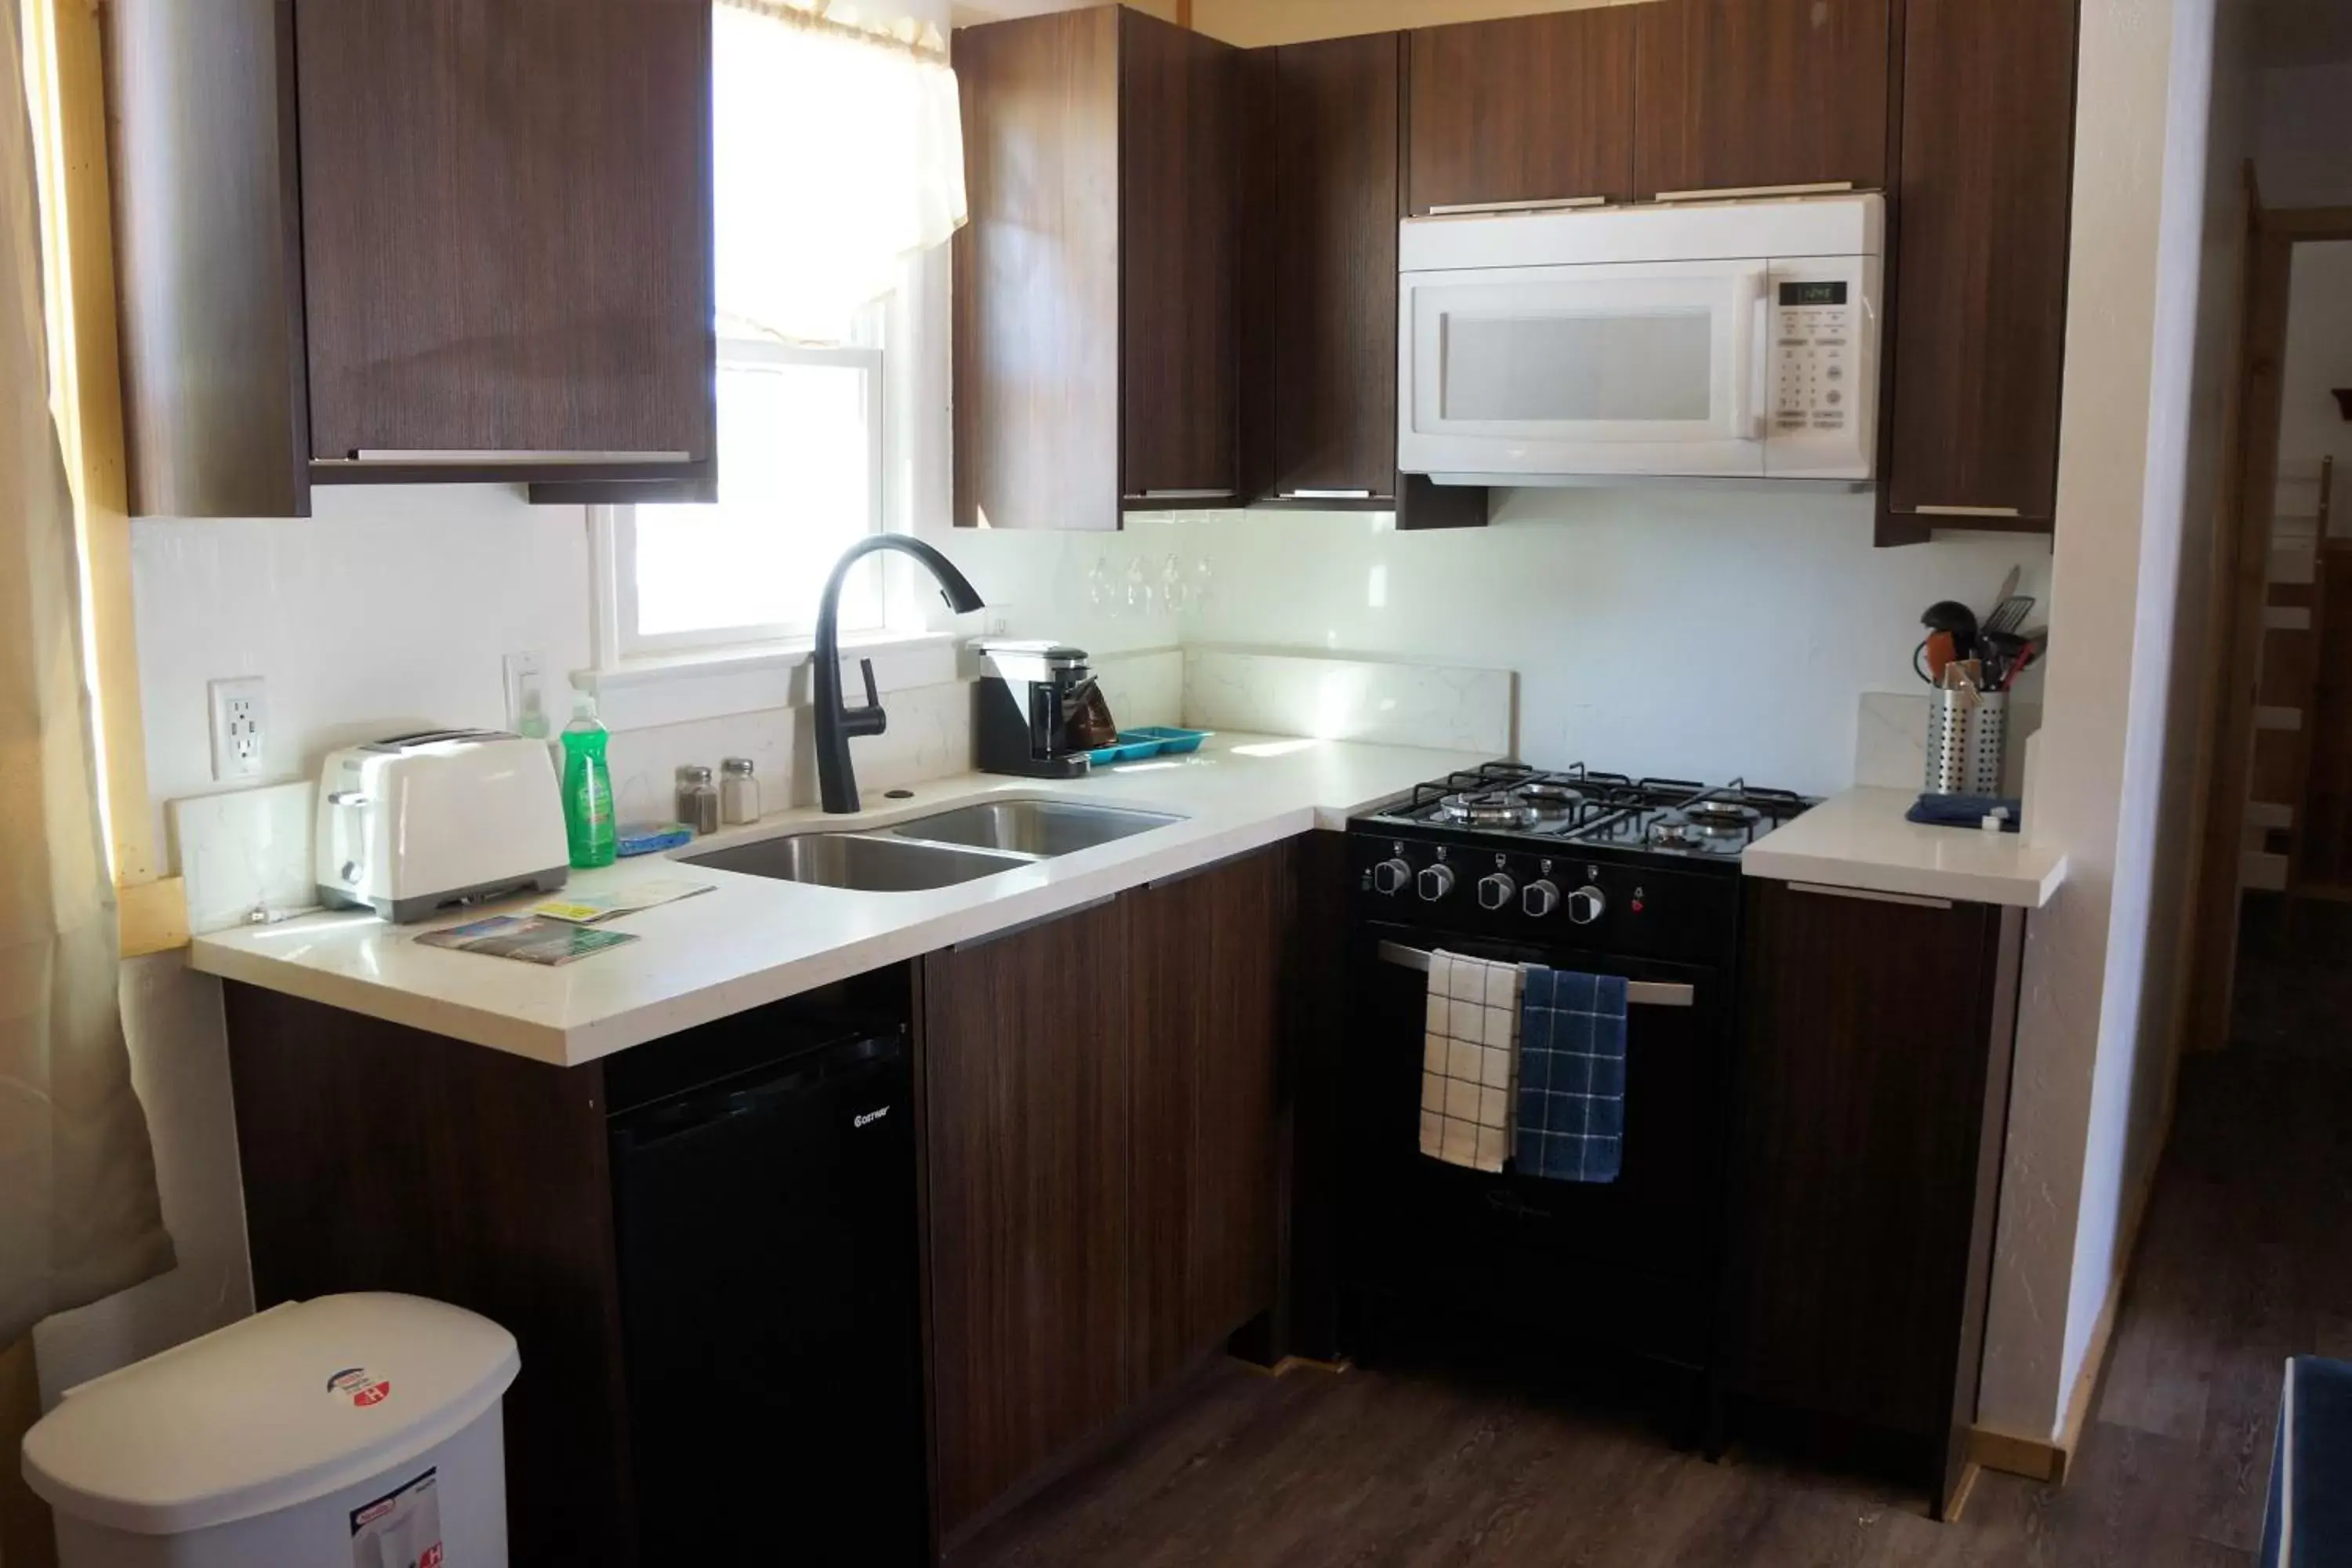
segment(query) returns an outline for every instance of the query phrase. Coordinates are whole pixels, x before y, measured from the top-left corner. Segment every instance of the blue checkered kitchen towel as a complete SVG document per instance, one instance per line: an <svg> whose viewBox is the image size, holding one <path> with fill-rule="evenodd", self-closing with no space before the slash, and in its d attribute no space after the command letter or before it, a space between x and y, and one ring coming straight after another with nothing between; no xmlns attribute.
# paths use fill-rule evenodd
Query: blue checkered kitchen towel
<svg viewBox="0 0 2352 1568"><path fill-rule="evenodd" d="M1515 1161L1519 1174L1584 1183L1612 1183L1620 1175L1623 1131L1628 991L1625 978L1531 968L1522 987Z"/></svg>

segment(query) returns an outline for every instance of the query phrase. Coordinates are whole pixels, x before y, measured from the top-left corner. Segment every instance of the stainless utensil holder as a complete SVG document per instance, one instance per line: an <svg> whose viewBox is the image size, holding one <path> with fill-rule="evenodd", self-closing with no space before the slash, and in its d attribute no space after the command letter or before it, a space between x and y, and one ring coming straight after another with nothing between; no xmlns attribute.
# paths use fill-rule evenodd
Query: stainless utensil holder
<svg viewBox="0 0 2352 1568"><path fill-rule="evenodd" d="M1987 796L2001 795L2007 722L2007 693L1938 689L1932 693L1926 749L1924 791L1931 795Z"/></svg>

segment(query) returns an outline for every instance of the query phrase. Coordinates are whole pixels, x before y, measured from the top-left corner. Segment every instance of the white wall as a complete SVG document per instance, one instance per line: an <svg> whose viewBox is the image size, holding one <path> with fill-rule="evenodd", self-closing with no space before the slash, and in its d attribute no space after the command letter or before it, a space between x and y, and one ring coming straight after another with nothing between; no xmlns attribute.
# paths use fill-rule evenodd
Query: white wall
<svg viewBox="0 0 2352 1568"><path fill-rule="evenodd" d="M268 777L313 777L318 761L332 746L430 724L504 724L501 656L509 651L541 651L556 678L589 662L588 552L582 508L530 506L514 487L319 487L310 520L142 520L133 524L133 574L151 793L155 803L226 787L211 780L206 680L255 674L267 679Z"/></svg>
<svg viewBox="0 0 2352 1568"><path fill-rule="evenodd" d="M206 680L258 674L268 682L267 777L304 778L331 746L415 725L503 723L502 653L541 650L558 675L588 661L587 544L581 508L530 508L514 487L320 488L311 520L140 520L132 525L134 595L151 795L161 820L167 800L231 787L211 780ZM153 1281L42 1324L37 1342L44 1396L249 1313L252 1300L219 984L165 953L125 964L121 996L136 1081L157 1148L159 1187L179 1267Z"/></svg>
<svg viewBox="0 0 2352 1568"><path fill-rule="evenodd" d="M2172 952L2188 847L2193 759L2176 723L2175 672L2200 667L2205 559L2182 574L2184 540L2208 529L2220 455L2213 450L2232 279L2203 259L2225 244L2227 204L2214 189L2226 172L2207 139L2215 86L2216 0L2086 0L2083 13L2066 373L2054 576L2066 605L2065 658L2053 661L2029 832L2066 847L2073 867L2060 899L2031 922L1979 1420L2041 1437L2057 1435L2103 1306L2123 1264L2124 1226L2153 1162L2171 1088ZM2224 116L2237 115L2243 18L2232 15L2221 31Z"/></svg>
<svg viewBox="0 0 2352 1568"><path fill-rule="evenodd" d="M2352 205L2352 61L2273 68L2263 75L2256 154L2264 206L2277 208Z"/></svg>
<svg viewBox="0 0 2352 1568"><path fill-rule="evenodd" d="M2336 465L2336 492L2341 509L2352 482L2352 420L2347 420L2331 389L2352 388L2352 241L2299 244L2294 249L2286 354L2282 373L2281 472L2299 474L2315 472L2320 458L2333 457ZM2347 139L2341 161L2352 165L2352 139Z"/></svg>
<svg viewBox="0 0 2352 1568"><path fill-rule="evenodd" d="M1486 530L1399 533L1384 514L1213 513L1166 527L1213 567L1212 600L1184 620L1187 640L1463 661L1519 672L1518 751L1533 763L1717 779L1741 774L1756 784L1827 793L1852 784L1859 698L1864 691L1921 692L1910 666L1921 611L1937 598L1958 597L1987 609L2010 567L2023 567L2023 590L2049 601L2047 541L1978 534L1902 550L1872 549L1870 497L1727 495L1667 490L1523 490L1507 493Z"/></svg>

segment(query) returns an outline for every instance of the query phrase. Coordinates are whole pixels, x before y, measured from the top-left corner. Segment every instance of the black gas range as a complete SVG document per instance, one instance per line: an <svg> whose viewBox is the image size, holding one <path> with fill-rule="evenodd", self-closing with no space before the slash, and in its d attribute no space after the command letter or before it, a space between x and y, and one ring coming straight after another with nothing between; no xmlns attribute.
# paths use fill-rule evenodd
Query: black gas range
<svg viewBox="0 0 2352 1568"><path fill-rule="evenodd" d="M1591 1353L1630 1355L1686 1374L1693 1415L1717 1408L1727 1173L1735 1110L1742 851L1815 803L1789 791L1497 763L1436 780L1349 823L1349 859L1357 882L1344 1110L1343 1349L1376 1354L1386 1324L1414 1321L1458 1329L1464 1343L1570 1342ZM1440 951L1494 962L1621 976L1629 982L1623 1155L1618 1180L1588 1185L1462 1168L1423 1155L1418 1142L1429 954Z"/></svg>
<svg viewBox="0 0 2352 1568"><path fill-rule="evenodd" d="M1817 803L1790 791L1601 773L1580 765L1551 773L1515 763L1493 763L1417 786L1411 795L1351 822L1353 858L1367 916L1521 940L1606 948L1705 962L1725 961L1735 935L1739 857L1749 844Z"/></svg>

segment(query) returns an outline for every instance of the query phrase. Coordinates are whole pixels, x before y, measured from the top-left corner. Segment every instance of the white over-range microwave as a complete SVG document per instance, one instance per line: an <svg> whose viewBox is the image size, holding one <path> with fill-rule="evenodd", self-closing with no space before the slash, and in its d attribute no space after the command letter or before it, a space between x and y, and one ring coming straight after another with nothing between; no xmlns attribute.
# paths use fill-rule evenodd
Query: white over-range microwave
<svg viewBox="0 0 2352 1568"><path fill-rule="evenodd" d="M1401 232L1399 468L1445 483L1507 486L1607 484L1641 477L1727 480L1799 480L1858 489L1874 477L1884 205L1877 194L1764 201L1440 216L1405 220Z"/></svg>

